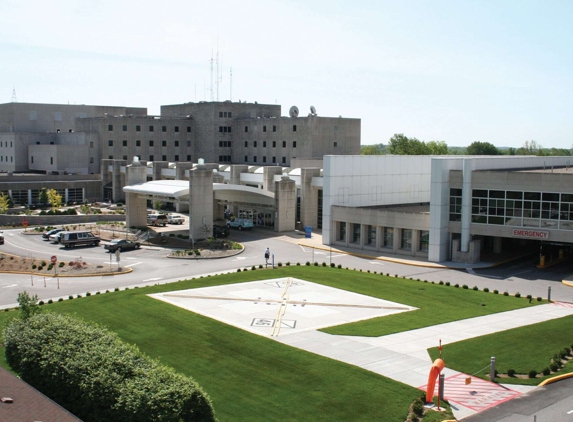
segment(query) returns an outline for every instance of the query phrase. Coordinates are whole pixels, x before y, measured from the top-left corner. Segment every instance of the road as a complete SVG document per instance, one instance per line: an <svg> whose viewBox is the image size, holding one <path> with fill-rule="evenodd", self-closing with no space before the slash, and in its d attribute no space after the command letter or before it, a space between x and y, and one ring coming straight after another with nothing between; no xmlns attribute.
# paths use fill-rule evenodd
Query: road
<svg viewBox="0 0 573 422"><path fill-rule="evenodd" d="M264 251L268 246L274 256L275 264L316 262L339 265L345 267L379 272L437 282L441 280L461 285L476 286L481 289L487 287L491 290L508 291L511 295L518 291L523 295L547 297L549 286L552 290L552 299L573 302L573 288L565 286L560 281L565 275L573 273L571 265L557 267L542 271L536 269L532 262L524 260L496 268L471 271L410 266L392 262L361 258L341 253L320 250L297 245L304 235L275 233L267 229L256 228L249 231L232 230L230 238L245 244L245 251L241 254L227 259L205 260L175 260L166 258L169 251L158 247L144 247L140 250L125 252L121 255L121 266L133 268L133 272L125 275L69 278L59 278L59 288L55 279L47 278L45 288L43 278L35 277L34 287L30 275L0 274L0 308L14 306L18 292L26 290L44 300L91 292L110 290L119 287L165 283L201 275L227 272L264 263ZM47 258L56 254L59 261L71 261L81 256L82 260L95 264L110 265L110 255L101 246L67 249L42 240L41 236L21 235L22 229L5 230L5 244L0 247L0 251L27 257Z"/></svg>
<svg viewBox="0 0 573 422"><path fill-rule="evenodd" d="M573 388L573 377L553 384L538 388L513 400L503 403L500 405L464 419L463 422L534 422L558 422L573 421L573 396L571 396Z"/></svg>

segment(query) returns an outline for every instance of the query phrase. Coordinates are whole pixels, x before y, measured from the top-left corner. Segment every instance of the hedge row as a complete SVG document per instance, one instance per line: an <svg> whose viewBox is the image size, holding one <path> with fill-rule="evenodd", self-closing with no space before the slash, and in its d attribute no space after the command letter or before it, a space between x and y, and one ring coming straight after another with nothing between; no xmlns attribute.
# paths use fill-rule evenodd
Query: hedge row
<svg viewBox="0 0 573 422"><path fill-rule="evenodd" d="M96 325L89 324L74 317L51 313L42 313L23 320L12 320L4 331L6 356L8 363L24 380L85 421L120 421L124 422L159 421L216 421L210 399L194 380L185 377L147 357L134 346L123 343L116 334Z"/></svg>

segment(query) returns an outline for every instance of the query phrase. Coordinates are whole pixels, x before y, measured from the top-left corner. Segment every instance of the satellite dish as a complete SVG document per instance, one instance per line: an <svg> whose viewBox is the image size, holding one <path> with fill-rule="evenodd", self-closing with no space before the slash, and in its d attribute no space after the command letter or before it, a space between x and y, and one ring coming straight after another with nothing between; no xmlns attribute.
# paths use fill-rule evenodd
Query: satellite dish
<svg viewBox="0 0 573 422"><path fill-rule="evenodd" d="M316 115L316 108L313 106L310 107L311 114Z"/></svg>
<svg viewBox="0 0 573 422"><path fill-rule="evenodd" d="M291 117L298 117L299 113L299 110L297 106L292 106L289 111L290 118Z"/></svg>

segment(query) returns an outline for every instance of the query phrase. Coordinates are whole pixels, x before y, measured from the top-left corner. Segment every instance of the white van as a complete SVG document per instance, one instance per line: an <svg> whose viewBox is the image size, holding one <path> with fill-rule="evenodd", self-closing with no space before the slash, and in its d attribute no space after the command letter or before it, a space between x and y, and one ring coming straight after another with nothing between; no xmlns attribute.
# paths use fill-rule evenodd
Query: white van
<svg viewBox="0 0 573 422"><path fill-rule="evenodd" d="M151 214L147 215L147 225L157 226L161 226L165 227L167 225L168 219L166 215L164 214Z"/></svg>

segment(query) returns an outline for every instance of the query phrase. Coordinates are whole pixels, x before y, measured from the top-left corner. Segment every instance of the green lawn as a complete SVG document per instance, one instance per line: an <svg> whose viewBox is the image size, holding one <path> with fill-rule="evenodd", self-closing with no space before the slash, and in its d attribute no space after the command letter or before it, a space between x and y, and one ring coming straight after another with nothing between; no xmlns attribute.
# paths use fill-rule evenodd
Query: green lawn
<svg viewBox="0 0 573 422"><path fill-rule="evenodd" d="M404 421L409 405L420 394L419 390L393 381L362 369L283 345L267 338L246 332L148 297L150 293L290 275L304 277L307 273L316 279L325 279L338 270L326 269L281 269L273 271L255 271L198 279L171 284L91 296L43 306L45 311L72 313L87 320L99 323L118 333L124 341L135 344L144 352L181 372L196 379L213 400L214 407L219 421L258 421L279 420L283 421L326 420L331 421L364 420ZM4 323L7 318L15 316L17 312L2 312L0 316L0 323Z"/></svg>
<svg viewBox="0 0 573 422"><path fill-rule="evenodd" d="M519 374L528 374L530 370L535 370L540 374L544 367L549 367L552 357L566 347L571 347L573 340L573 333L571 329L573 325L573 316L566 317L492 334L447 345L443 347L443 358L449 368L472 375L489 364L492 356L496 357L496 368L499 373L507 373L508 369L513 369ZM497 378L497 382L512 384L537 385L543 380L554 375L532 379L510 378ZM573 362L570 361L559 373L573 372ZM433 360L440 356L436 347L428 350ZM489 368L475 374L489 380Z"/></svg>

